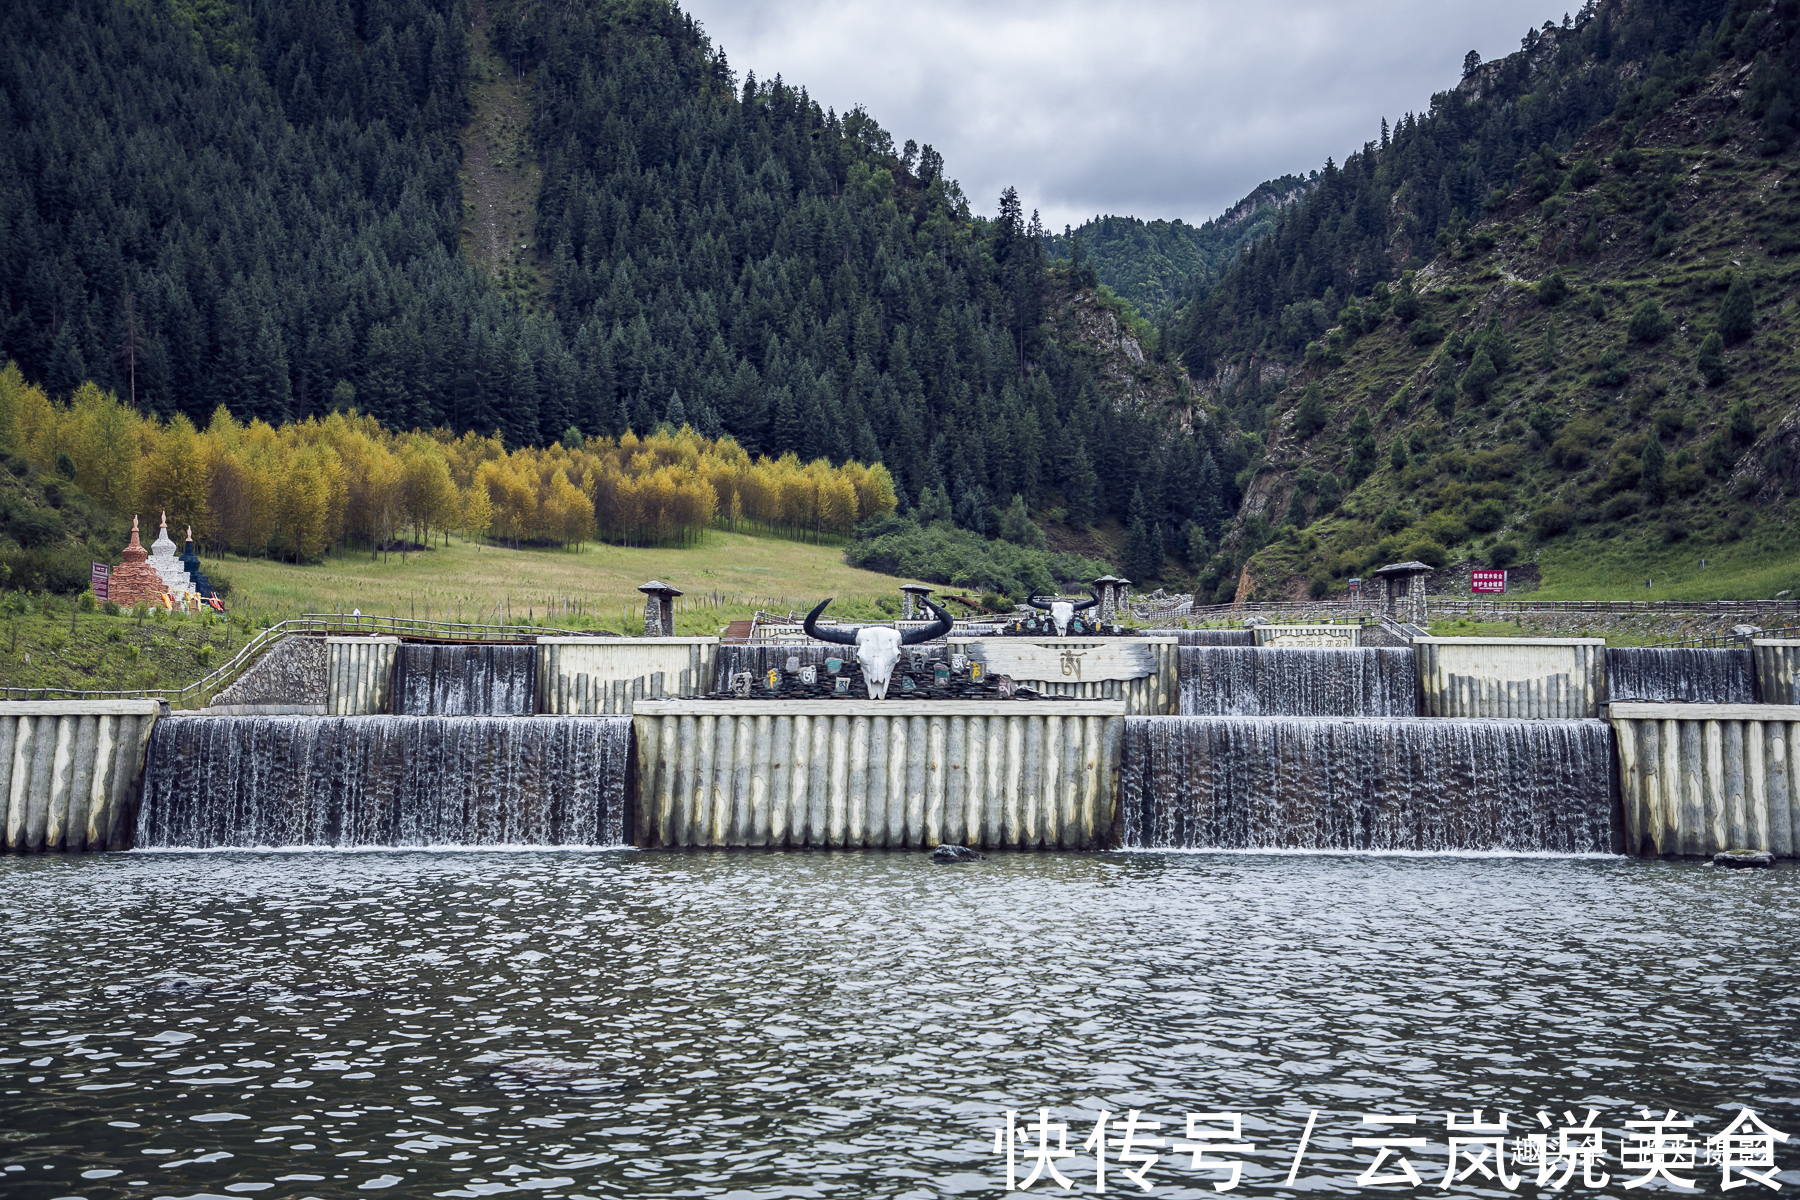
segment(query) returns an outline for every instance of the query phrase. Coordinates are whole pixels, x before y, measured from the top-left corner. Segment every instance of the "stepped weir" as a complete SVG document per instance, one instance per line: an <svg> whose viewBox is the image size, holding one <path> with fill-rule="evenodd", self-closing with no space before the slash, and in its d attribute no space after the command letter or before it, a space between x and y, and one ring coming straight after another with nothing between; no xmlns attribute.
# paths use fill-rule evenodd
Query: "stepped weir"
<svg viewBox="0 0 1800 1200"><path fill-rule="evenodd" d="M960 635L904 647L885 700L868 700L854 647L825 646L786 629L775 641L723 646L714 638L549 637L469 646L362 636L316 639L322 654L288 655L279 696L235 684L229 710L171 715L151 701L0 704L0 792L8 849L577 845L924 848L945 840L995 850L1192 849L1673 855L1695 857L1741 847L1800 857L1800 708L1793 704L1799 643L1764 641L1743 650L1609 649L1598 639L1413 639L1410 647L1360 647L1357 633L1330 626L1050 636L1038 625L1006 636Z"/></svg>

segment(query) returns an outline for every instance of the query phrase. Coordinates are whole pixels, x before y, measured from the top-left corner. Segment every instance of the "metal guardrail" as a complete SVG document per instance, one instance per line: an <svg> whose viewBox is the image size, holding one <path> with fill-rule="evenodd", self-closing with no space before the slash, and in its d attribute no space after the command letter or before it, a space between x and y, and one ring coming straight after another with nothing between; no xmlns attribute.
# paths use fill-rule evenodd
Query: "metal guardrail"
<svg viewBox="0 0 1800 1200"><path fill-rule="evenodd" d="M1741 635L1736 633L1667 640L1648 644L1650 648L1673 649L1681 648L1748 649L1753 638L1793 639L1800 638L1800 626L1788 626L1771 629L1758 629L1752 634Z"/></svg>
<svg viewBox="0 0 1800 1200"><path fill-rule="evenodd" d="M444 642L528 642L542 636L596 636L595 631L576 631L537 626L468 624L389 617L335 614L305 614L272 624L245 644L231 659L197 681L174 690L159 688L108 691L67 689L0 687L0 700L70 700L161 699L172 708L202 707L232 683L259 657L284 637L344 635L396 636Z"/></svg>

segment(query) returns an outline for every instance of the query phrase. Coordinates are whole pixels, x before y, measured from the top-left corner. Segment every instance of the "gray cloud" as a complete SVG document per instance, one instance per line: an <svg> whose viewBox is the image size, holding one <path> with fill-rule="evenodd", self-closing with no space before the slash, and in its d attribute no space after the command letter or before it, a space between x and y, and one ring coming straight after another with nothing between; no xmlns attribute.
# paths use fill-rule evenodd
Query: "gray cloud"
<svg viewBox="0 0 1800 1200"><path fill-rule="evenodd" d="M1012 184L1052 229L1102 213L1205 221L1267 178L1314 169L1377 136L1380 118L1428 108L1432 93L1454 85L1469 48L1491 59L1515 50L1527 29L1565 12L1551 0L1285 0L1254 5L1213 0L1139 0L1135 3L1056 0L882 4L819 0L682 0L740 74L777 75L841 112L861 103L900 143L909 138L936 146L978 211L992 213L1000 190Z"/></svg>

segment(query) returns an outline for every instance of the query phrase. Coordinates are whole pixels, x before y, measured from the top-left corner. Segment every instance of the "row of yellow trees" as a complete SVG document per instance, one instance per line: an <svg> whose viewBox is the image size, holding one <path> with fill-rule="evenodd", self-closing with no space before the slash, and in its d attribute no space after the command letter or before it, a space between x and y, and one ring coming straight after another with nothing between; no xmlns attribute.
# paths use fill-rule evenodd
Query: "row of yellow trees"
<svg viewBox="0 0 1800 1200"><path fill-rule="evenodd" d="M893 483L884 466L749 457L734 441L705 439L689 428L508 451L498 436L391 430L354 411L272 427L258 420L243 425L221 406L203 430L181 415L165 423L142 415L88 383L65 403L56 402L9 363L0 373L0 449L22 454L42 471L61 471L116 514L165 511L211 549L314 559L332 544L388 545L403 538L421 544L447 529L504 541L577 545L594 537L636 545L694 541L709 525L756 526L792 537L847 533L858 521L895 509Z"/></svg>

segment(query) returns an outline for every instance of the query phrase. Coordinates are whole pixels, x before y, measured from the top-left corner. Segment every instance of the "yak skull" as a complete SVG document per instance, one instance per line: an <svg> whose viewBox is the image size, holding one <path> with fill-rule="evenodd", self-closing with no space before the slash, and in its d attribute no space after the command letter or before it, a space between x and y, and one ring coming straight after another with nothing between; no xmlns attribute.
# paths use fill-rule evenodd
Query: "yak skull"
<svg viewBox="0 0 1800 1200"><path fill-rule="evenodd" d="M1031 606L1050 613L1058 636L1066 636L1069 625L1075 613L1095 607L1099 604L1098 596L1079 603L1061 600L1047 602L1041 601L1033 597L1028 602Z"/></svg>
<svg viewBox="0 0 1800 1200"><path fill-rule="evenodd" d="M898 663L902 647L945 636L953 629L953 620L947 612L928 600L924 602L938 620L931 626L903 632L891 626L864 626L852 632L819 628L815 622L832 600L828 599L819 604L805 619L803 628L809 636L822 641L855 647L857 661L863 673L869 699L885 699L893 671Z"/></svg>

